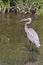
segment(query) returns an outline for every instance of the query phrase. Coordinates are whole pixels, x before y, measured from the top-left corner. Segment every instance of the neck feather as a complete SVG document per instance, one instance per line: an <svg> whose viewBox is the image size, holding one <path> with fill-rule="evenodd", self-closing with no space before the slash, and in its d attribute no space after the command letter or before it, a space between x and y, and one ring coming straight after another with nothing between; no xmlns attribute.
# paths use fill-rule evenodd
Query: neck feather
<svg viewBox="0 0 43 65"><path fill-rule="evenodd" d="M26 22L25 25L25 32L29 31L28 30L28 26L26 25L31 23L31 18L27 18L26 21L30 20L28 21L30 22Z"/></svg>

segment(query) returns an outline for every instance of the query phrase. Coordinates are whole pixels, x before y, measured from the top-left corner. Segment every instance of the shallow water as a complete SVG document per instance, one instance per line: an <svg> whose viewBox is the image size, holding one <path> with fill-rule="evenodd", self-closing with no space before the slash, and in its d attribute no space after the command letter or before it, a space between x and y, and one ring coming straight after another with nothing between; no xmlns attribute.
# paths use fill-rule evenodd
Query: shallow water
<svg viewBox="0 0 43 65"><path fill-rule="evenodd" d="M19 21L23 18L25 18L21 16L23 15L19 15L15 14L17 15L13 14L9 14L9 15L0 16L0 63L2 63L2 65L21 65L25 63L24 62L28 60L29 56L28 58L28 52L26 51L21 51L20 48L27 44L28 46L29 43L25 33L24 28L25 22L21 22ZM28 26L34 28L36 31L38 33L41 45L41 48L39 49L40 53L40 58L39 56L40 60L40 65L43 65L43 16L39 17L32 17L32 23ZM25 17L29 17L30 16L25 16ZM4 63L5 63L6 64L4 64Z"/></svg>

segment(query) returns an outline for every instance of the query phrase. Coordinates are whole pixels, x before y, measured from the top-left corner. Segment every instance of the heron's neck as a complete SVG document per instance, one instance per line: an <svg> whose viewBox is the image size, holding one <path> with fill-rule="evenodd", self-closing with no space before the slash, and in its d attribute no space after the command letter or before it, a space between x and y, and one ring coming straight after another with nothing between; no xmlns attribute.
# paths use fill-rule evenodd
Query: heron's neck
<svg viewBox="0 0 43 65"><path fill-rule="evenodd" d="M28 18L27 20L28 22L25 23L25 32L29 31L28 30L28 26L26 25L31 23L31 18ZM29 20L30 21L28 21L28 20Z"/></svg>

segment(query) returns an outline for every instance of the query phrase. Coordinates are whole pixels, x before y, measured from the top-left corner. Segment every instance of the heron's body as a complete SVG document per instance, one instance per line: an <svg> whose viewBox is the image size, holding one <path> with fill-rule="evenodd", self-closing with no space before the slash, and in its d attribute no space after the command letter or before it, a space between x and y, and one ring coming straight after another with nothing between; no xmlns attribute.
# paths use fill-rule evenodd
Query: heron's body
<svg viewBox="0 0 43 65"><path fill-rule="evenodd" d="M38 47L40 46L40 43L39 38L37 34L34 29L30 28L29 28L26 34L27 34L28 39L34 44Z"/></svg>
<svg viewBox="0 0 43 65"><path fill-rule="evenodd" d="M31 22L31 18L26 18L28 19L23 19L23 21L28 21L29 19L29 22L26 22L25 25L25 31L27 35L29 41L30 39L31 43L35 44L38 49L41 45L40 44L40 43L38 35L34 29L32 28L28 28L27 24L30 24Z"/></svg>
<svg viewBox="0 0 43 65"><path fill-rule="evenodd" d="M26 19L24 18L24 19L22 19L22 21L30 21L25 23L25 32L29 41L31 42L31 44L35 44L38 49L41 45L40 44L39 38L38 35L36 32L33 28L28 28L27 24L30 24L32 20L31 20L31 18L28 18ZM29 57L29 59L30 61L34 61L35 59L34 59L34 55L33 55L33 46L32 45L29 47L30 53L31 53ZM31 55L32 54L32 55Z"/></svg>

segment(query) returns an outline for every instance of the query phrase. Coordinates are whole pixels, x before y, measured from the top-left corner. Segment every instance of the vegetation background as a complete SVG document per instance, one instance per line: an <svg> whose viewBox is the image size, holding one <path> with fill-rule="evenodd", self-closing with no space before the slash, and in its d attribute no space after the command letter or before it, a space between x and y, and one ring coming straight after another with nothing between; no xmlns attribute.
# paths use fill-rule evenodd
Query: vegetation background
<svg viewBox="0 0 43 65"><path fill-rule="evenodd" d="M16 6L19 5L23 7L25 3L25 6L27 3L27 6L31 4L32 6L32 4L37 2L41 4L41 8L38 13L39 14L40 14L43 15L43 0L0 0L0 4L4 9L4 7L9 8L10 7L10 3L11 1L15 1L16 2ZM39 12L40 12L41 13L39 13Z"/></svg>

